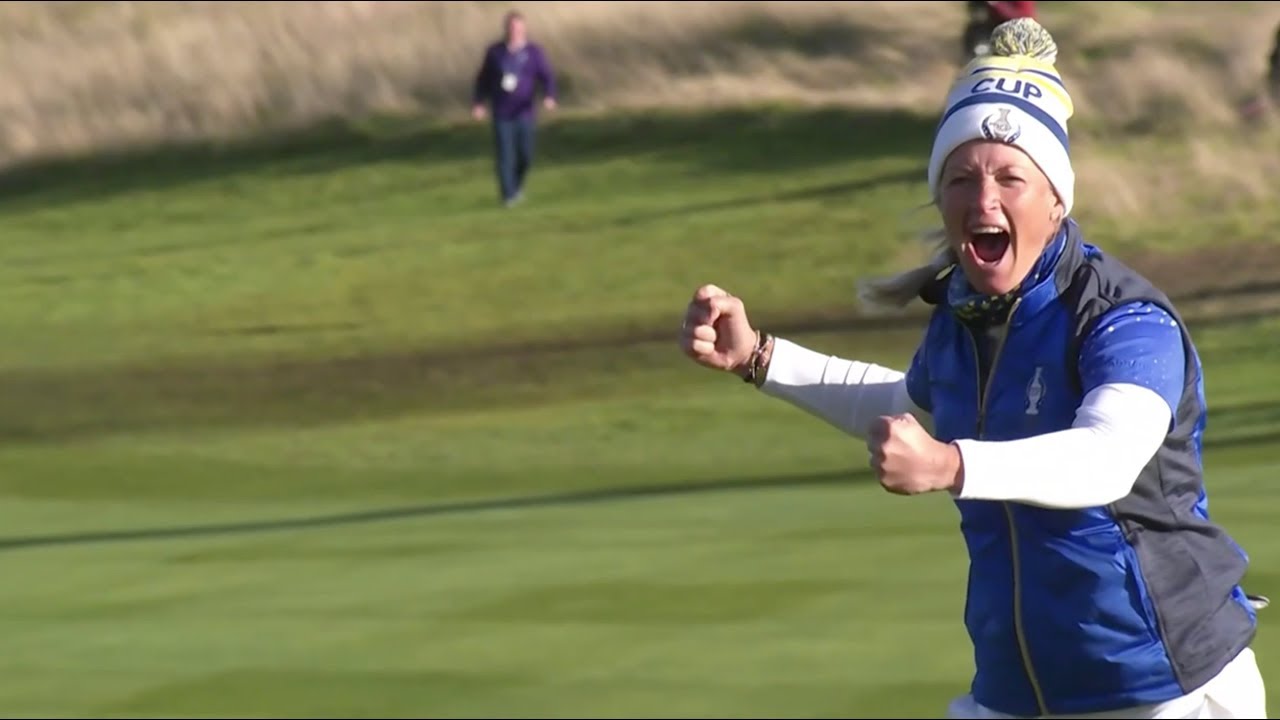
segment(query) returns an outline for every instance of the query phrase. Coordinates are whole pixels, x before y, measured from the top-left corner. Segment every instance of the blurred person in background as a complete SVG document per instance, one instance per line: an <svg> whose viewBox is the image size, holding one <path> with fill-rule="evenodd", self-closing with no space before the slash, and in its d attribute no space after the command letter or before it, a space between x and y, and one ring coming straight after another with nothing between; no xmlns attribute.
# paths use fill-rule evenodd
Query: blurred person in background
<svg viewBox="0 0 1280 720"><path fill-rule="evenodd" d="M1266 69L1263 78L1264 87L1261 92L1254 93L1244 101L1242 111L1244 118L1251 121L1258 121L1263 119L1269 111L1280 111L1280 26L1277 25L1269 54L1266 59Z"/></svg>
<svg viewBox="0 0 1280 720"><path fill-rule="evenodd" d="M1009 20L1023 17L1036 18L1036 3L1032 0L968 0L967 4L968 22L963 33L963 62L967 63L975 57L988 54L990 50L990 37L996 27Z"/></svg>
<svg viewBox="0 0 1280 720"><path fill-rule="evenodd" d="M478 121L491 117L496 157L496 170L501 201L508 208L522 199L525 180L533 163L537 109L537 92L540 85L543 93L542 105L547 111L557 108L557 90L552 67L543 48L538 44L529 40L526 19L521 13L512 10L504 18L504 37L487 48L474 81L472 115Z"/></svg>
<svg viewBox="0 0 1280 720"><path fill-rule="evenodd" d="M963 615L976 665L968 688L946 708L950 718L1265 718L1265 685L1252 647L1265 598L1247 595L1241 587L1250 559L1225 528L1210 518L1201 455L1206 410L1202 367L1191 336L1171 300L1142 276L1087 241L1072 215L1076 187L1066 128L1075 108L1055 65L1058 46L1036 20L1023 18L1001 25L992 36L992 54L971 61L950 88L929 156L927 182L943 228L932 262L865 286L864 300L899 307L920 299L933 310L906 371L828 355L752 327L742 300L714 285L701 286L685 308L680 345L701 366L733 373L756 389L866 442L866 461L885 491L906 496L938 493L954 502L969 563Z"/></svg>
<svg viewBox="0 0 1280 720"><path fill-rule="evenodd" d="M1280 24L1276 29L1271 51L1268 60L1267 87L1273 108L1280 109Z"/></svg>

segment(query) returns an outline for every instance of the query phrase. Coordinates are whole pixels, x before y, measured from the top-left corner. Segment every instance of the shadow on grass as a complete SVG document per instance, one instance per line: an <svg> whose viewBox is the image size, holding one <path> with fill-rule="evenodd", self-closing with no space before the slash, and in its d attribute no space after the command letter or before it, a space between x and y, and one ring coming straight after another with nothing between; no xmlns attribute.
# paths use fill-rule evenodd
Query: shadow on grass
<svg viewBox="0 0 1280 720"><path fill-rule="evenodd" d="M308 428L349 421L387 419L408 415L426 416L480 409L533 407L554 402L627 396L656 381L668 382L675 373L687 372L691 382L701 371L679 353L676 325L621 328L535 342L334 357L230 361L217 359L185 360L180 363L98 368L31 368L0 372L0 446L54 444L154 430L217 428ZM905 359L918 339L925 318L918 313L872 317L857 316L849 309L793 316L762 316L756 320L785 337L837 333L887 351L895 347ZM1280 420L1280 402L1252 408L1211 408L1211 438L1220 429ZM1197 327L1220 324L1211 318L1187 320ZM264 326L254 332L272 332Z"/></svg>
<svg viewBox="0 0 1280 720"><path fill-rule="evenodd" d="M321 174L364 165L389 162L423 164L478 160L488 174L492 141L488 125L429 124L425 121L401 118L361 124L330 120L310 128L237 142L176 144L171 146L100 154L93 157L29 162L0 173L0 208L18 203L40 206L98 200L135 191L177 188L189 183L231 178L239 174ZM538 162L562 164L594 163L641 153L653 155L698 172L767 172L894 155L926 153L931 121L908 113L861 111L834 108L795 110L760 108L693 113L643 112L596 117L571 115L546 121L538 132Z"/></svg>
<svg viewBox="0 0 1280 720"><path fill-rule="evenodd" d="M818 487L845 484L866 476L866 472L850 470L749 479L732 479L685 483L605 488L594 490L396 507L303 517L199 525L4 537L0 537L0 552L68 546L126 542L158 541L337 527L373 523L508 510L559 507L707 494L783 488Z"/></svg>
<svg viewBox="0 0 1280 720"><path fill-rule="evenodd" d="M715 479L706 481L610 487L581 491L434 503L298 517L220 523L0 537L0 552L126 542L148 542L306 530L320 530L347 526L513 510L564 507L699 495L789 488L794 489L847 485L852 487L860 481L871 481L867 470L850 468L846 470L756 478ZM1280 439L1280 431L1206 440L1205 447L1211 450L1232 450L1273 443ZM1242 407L1244 413L1264 413L1273 418L1280 417L1280 401Z"/></svg>
<svg viewBox="0 0 1280 720"><path fill-rule="evenodd" d="M744 196L720 201L699 203L622 217L616 222L620 225L634 225L692 215L699 215L711 212L726 211L772 204L817 200L832 200L887 184L909 183L918 182L925 177L926 170L921 168L887 173L857 180L824 184L775 193Z"/></svg>
<svg viewBox="0 0 1280 720"><path fill-rule="evenodd" d="M343 357L241 361L189 361L185 364L79 369L29 369L0 372L0 445L59 443L148 430L212 428L317 427L358 417L364 419L391 418L406 414L431 415L469 409L529 407L551 401L613 397L649 382L641 374L687 368L690 373L701 372L680 354L676 341L677 327L657 329L624 329L611 334L586 333L579 337L478 348L390 353ZM916 325L897 317L860 320L834 315L790 319L770 324L787 335L845 329L855 325L862 331L885 333Z"/></svg>

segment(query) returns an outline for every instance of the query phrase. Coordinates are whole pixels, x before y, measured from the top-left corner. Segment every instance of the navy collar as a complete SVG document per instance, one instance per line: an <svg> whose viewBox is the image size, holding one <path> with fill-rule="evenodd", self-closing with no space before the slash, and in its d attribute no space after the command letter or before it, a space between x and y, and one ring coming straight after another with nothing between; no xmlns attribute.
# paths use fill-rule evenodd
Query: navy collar
<svg viewBox="0 0 1280 720"><path fill-rule="evenodd" d="M1064 224L1063 230L1060 236L1061 244L1059 255L1053 264L1052 271L1042 278L1023 294L1021 303L1011 323L1014 327L1034 316L1047 307L1057 302L1073 281L1085 257L1083 235L1074 220L1068 219Z"/></svg>

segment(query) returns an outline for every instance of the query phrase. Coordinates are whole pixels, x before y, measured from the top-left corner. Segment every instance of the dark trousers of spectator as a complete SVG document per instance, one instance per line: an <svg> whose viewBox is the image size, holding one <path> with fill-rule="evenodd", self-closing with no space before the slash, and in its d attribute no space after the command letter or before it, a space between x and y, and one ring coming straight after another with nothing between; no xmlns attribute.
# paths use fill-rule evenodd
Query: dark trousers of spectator
<svg viewBox="0 0 1280 720"><path fill-rule="evenodd" d="M508 204L517 200L521 194L526 176L532 164L534 150L535 124L533 119L495 119L493 123L496 158L496 169L502 200Z"/></svg>

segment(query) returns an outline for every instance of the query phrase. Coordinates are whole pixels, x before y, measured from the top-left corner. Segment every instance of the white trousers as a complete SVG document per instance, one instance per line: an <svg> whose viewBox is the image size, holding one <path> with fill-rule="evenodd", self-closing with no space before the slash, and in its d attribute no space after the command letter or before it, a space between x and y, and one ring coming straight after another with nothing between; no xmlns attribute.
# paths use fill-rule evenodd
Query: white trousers
<svg viewBox="0 0 1280 720"><path fill-rule="evenodd" d="M1045 718L1071 718L1083 720L1128 718L1142 720L1262 720L1267 718L1265 685L1252 650L1246 648L1216 676L1200 688L1185 696L1161 703L1122 710L1078 715L1052 715ZM991 710L977 703L970 694L956 699L949 704L946 717L958 720L1011 720L1016 717Z"/></svg>

